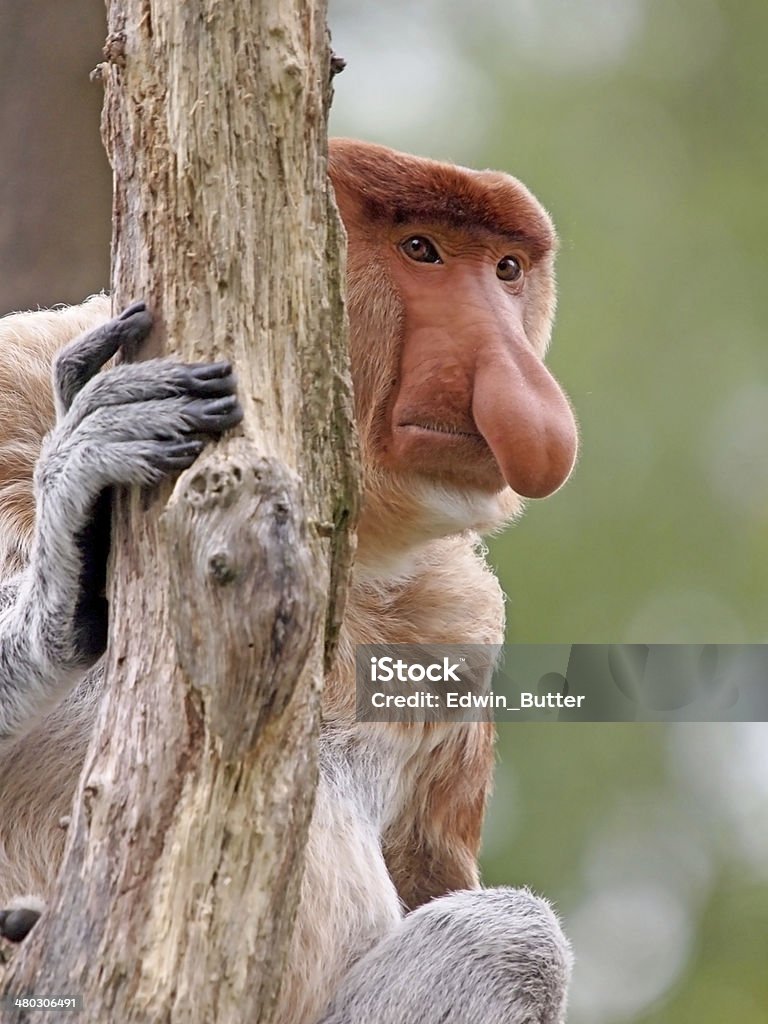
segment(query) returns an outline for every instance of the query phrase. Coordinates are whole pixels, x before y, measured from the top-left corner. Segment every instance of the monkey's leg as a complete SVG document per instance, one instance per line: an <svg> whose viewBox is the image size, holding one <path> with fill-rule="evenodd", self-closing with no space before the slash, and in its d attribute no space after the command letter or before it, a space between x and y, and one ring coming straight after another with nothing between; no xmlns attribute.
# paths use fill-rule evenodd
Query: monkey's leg
<svg viewBox="0 0 768 1024"><path fill-rule="evenodd" d="M318 1024L559 1024L563 1022L572 955L557 918L547 903L524 889L502 888L459 892L432 901L411 914L350 969L328 1011Z"/></svg>

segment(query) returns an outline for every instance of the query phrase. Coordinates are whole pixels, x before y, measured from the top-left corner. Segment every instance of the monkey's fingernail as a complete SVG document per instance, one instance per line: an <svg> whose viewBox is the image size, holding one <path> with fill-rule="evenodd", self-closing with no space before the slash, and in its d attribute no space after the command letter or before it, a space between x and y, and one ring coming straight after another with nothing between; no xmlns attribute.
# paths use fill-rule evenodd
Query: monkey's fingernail
<svg viewBox="0 0 768 1024"><path fill-rule="evenodd" d="M200 454L205 446L205 442L201 440L196 440L170 445L166 449L166 454L175 457L195 456Z"/></svg>
<svg viewBox="0 0 768 1024"><path fill-rule="evenodd" d="M206 406L206 412L208 415L225 413L234 410L239 404L235 395L228 395L224 397L210 401Z"/></svg>
<svg viewBox="0 0 768 1024"><path fill-rule="evenodd" d="M232 364L228 361L221 361L212 363L197 365L192 371L195 376L199 379L209 379L227 376L232 373Z"/></svg>
<svg viewBox="0 0 768 1024"><path fill-rule="evenodd" d="M136 301L127 307L118 317L119 320L124 320L139 312L146 311L146 303L142 301Z"/></svg>

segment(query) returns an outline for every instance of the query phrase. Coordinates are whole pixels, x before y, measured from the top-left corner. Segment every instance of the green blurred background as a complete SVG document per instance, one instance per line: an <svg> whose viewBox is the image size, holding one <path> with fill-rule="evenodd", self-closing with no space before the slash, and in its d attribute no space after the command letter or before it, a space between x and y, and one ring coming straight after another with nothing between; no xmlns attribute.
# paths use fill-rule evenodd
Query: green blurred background
<svg viewBox="0 0 768 1024"><path fill-rule="evenodd" d="M337 84L331 130L470 165L500 167L524 179L552 212L561 234L559 315L549 362L573 399L582 429L581 460L564 491L531 507L522 522L491 543L491 556L508 595L510 642L762 642L767 639L768 595L763 569L768 553L768 376L764 324L768 323L768 5L762 0L485 0L475 2L331 0L333 46L349 63ZM484 857L486 883L530 884L557 902L577 952L570 1024L765 1024L768 1020L768 725L502 726L496 794L489 813Z"/></svg>

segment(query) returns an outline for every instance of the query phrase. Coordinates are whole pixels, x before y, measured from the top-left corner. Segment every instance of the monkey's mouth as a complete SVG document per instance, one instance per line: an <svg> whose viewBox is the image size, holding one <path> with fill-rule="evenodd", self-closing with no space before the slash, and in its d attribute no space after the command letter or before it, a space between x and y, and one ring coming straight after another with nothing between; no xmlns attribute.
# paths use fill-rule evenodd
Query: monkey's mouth
<svg viewBox="0 0 768 1024"><path fill-rule="evenodd" d="M476 430L466 430L452 425L433 423L423 423L411 421L398 423L398 429L405 430L416 433L421 432L429 434L468 439L474 441L485 443L485 441L481 434Z"/></svg>
<svg viewBox="0 0 768 1024"><path fill-rule="evenodd" d="M488 492L497 492L503 488L504 483L499 466L486 440L471 421L460 425L425 419L408 417L397 424L393 431L393 448L391 453L399 467L445 482L452 482L464 488L475 487Z"/></svg>

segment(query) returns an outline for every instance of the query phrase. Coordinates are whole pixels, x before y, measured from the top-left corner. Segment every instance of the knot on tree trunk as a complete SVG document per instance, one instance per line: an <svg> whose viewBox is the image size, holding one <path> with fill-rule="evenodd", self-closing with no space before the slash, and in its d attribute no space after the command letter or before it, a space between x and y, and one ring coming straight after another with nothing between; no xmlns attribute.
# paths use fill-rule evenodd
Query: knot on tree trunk
<svg viewBox="0 0 768 1024"><path fill-rule="evenodd" d="M163 517L171 561L171 610L179 664L202 703L204 720L225 759L240 757L254 744L263 725L283 710L302 671L321 620L324 594L309 543L299 477L278 459L259 455L248 440L239 438L203 458L179 480Z"/></svg>

